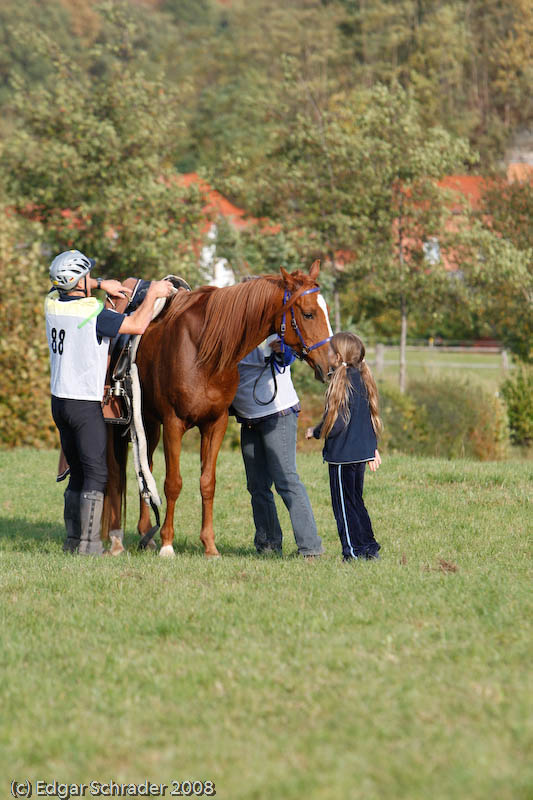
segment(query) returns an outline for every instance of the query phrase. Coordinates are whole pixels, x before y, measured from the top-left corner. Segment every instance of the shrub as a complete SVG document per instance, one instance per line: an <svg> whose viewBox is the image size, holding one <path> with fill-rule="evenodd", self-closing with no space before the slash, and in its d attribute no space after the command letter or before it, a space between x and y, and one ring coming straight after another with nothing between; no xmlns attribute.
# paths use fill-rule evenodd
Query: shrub
<svg viewBox="0 0 533 800"><path fill-rule="evenodd" d="M19 220L3 207L0 217L0 305L2 309L2 336L0 340L0 447L29 446L51 446L59 441L50 413L49 361L43 310L44 297L49 285L46 261L38 245L38 226L29 225Z"/></svg>
<svg viewBox="0 0 533 800"><path fill-rule="evenodd" d="M516 444L526 446L533 446L533 369L521 364L502 385L501 392L506 404L512 441Z"/></svg>
<svg viewBox="0 0 533 800"><path fill-rule="evenodd" d="M397 389L385 385L380 387L381 405L385 428L382 445L383 449L422 455L449 458L468 457L483 461L503 459L508 453L508 426L504 407L498 398L467 381L443 379L410 382L407 394L402 396Z"/></svg>
<svg viewBox="0 0 533 800"><path fill-rule="evenodd" d="M399 389L389 384L379 385L380 412L385 428L378 446L384 450L412 453L422 452L428 435L424 422L413 398L406 394L401 394Z"/></svg>

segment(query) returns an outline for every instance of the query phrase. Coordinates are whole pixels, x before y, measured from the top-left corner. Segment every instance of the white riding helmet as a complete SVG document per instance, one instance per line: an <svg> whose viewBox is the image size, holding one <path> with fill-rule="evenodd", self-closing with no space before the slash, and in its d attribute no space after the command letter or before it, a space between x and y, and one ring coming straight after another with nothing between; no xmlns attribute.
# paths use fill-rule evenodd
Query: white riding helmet
<svg viewBox="0 0 533 800"><path fill-rule="evenodd" d="M81 278L88 274L95 264L94 260L87 257L78 250L69 250L62 253L55 257L50 266L50 278L53 286L60 291L68 292L75 288Z"/></svg>

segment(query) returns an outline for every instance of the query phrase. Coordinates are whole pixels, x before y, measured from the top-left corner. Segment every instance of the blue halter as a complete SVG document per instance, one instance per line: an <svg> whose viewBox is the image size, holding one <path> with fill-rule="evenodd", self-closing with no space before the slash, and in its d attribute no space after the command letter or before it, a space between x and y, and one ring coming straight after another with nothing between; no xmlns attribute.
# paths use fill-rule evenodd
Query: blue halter
<svg viewBox="0 0 533 800"><path fill-rule="evenodd" d="M314 287L304 291L295 298L290 306L291 318L291 324L301 343L302 347L302 354L297 357L302 358L314 350L330 341L331 336L312 345L308 346L305 343L295 318L294 307L294 303L299 297L319 291L319 287ZM280 337L282 344L282 352L285 348L286 318L286 309L291 299L291 294L289 290L285 288L283 300L283 313L280 328Z"/></svg>

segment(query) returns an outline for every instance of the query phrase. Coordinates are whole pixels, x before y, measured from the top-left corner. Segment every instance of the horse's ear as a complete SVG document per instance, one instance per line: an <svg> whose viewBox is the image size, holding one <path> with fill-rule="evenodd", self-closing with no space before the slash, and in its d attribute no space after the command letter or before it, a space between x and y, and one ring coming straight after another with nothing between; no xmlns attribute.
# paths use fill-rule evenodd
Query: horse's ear
<svg viewBox="0 0 533 800"><path fill-rule="evenodd" d="M288 287L290 286L289 285L293 283L293 280L290 274L282 267L280 267L280 271L283 278L284 284Z"/></svg>
<svg viewBox="0 0 533 800"><path fill-rule="evenodd" d="M309 274L311 278L315 281L316 281L320 270L320 259L316 259L313 263L309 271Z"/></svg>

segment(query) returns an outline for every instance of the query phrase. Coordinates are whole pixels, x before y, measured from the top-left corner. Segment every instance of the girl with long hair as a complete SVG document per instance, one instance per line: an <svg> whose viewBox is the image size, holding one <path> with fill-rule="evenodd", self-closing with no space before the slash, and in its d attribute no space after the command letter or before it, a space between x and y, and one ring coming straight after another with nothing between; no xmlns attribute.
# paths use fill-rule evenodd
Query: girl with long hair
<svg viewBox="0 0 533 800"><path fill-rule="evenodd" d="M326 393L325 410L322 421L314 428L307 428L306 437L324 438L323 458L328 463L332 504L345 561L379 558L380 546L374 537L371 521L363 500L363 489L365 469L367 462L371 471L376 471L382 461L377 448L377 439L383 428L379 414L378 393L374 379L366 361L364 344L358 336L349 332L341 332L334 335L330 341L330 357L334 370Z"/></svg>

